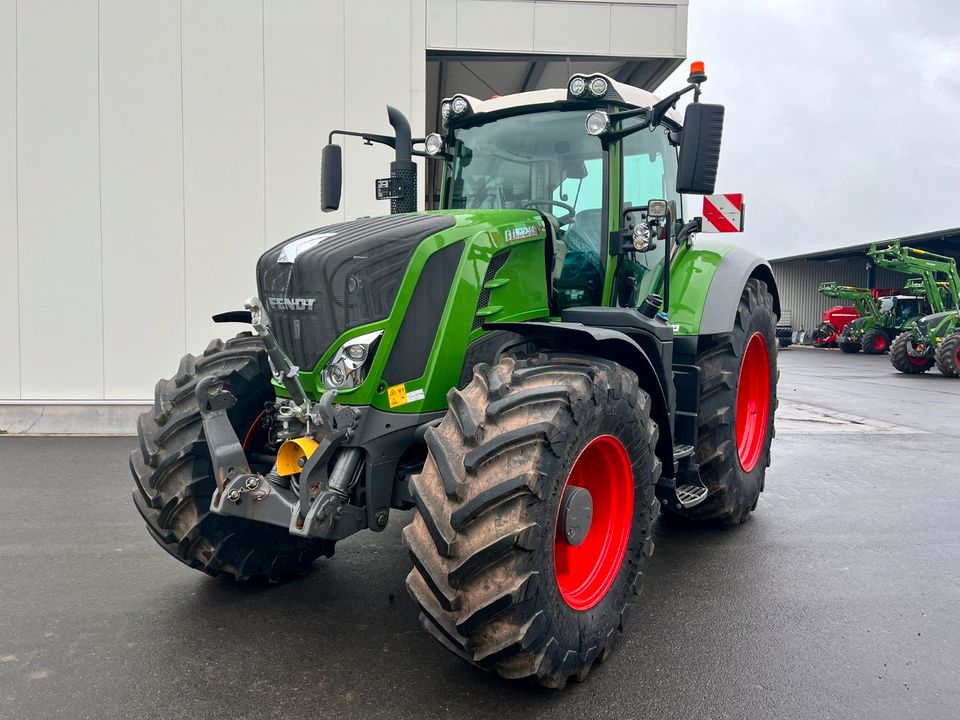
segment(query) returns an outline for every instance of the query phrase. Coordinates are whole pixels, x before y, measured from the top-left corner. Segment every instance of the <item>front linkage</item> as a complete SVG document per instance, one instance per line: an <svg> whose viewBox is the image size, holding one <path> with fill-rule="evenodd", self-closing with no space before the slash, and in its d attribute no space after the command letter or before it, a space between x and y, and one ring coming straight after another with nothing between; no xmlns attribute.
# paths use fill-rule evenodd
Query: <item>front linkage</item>
<svg viewBox="0 0 960 720"><path fill-rule="evenodd" d="M265 345L274 378L285 385L294 401L277 401L275 410L282 427L280 439L286 440L279 450L277 467L265 476L252 472L240 441L226 414L237 400L229 391L217 388L212 377L202 378L195 390L217 483L210 507L215 514L238 517L288 528L292 535L333 540L342 539L367 526L365 509L348 503L362 472L362 450L353 447L343 448L342 443L354 437L363 416L363 409L333 404L338 391L330 390L316 403L310 402L299 381L299 370L281 349L270 331L270 323L258 298L252 298L246 302L254 328ZM330 462L336 454L338 458L330 471ZM292 479L297 472L300 480Z"/></svg>

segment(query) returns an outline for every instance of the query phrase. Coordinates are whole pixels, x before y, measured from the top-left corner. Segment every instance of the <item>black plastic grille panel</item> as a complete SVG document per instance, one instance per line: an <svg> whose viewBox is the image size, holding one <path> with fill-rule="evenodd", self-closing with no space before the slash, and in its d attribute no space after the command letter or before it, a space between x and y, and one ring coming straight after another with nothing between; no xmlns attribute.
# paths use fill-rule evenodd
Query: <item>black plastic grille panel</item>
<svg viewBox="0 0 960 720"><path fill-rule="evenodd" d="M491 290L484 287L488 282L494 279L497 274L503 267L509 258L510 250L508 249L499 252L492 257L485 274L478 300L477 307L477 311L487 307L489 304ZM476 330L482 326L485 318L479 314L475 314L472 324L472 330Z"/></svg>

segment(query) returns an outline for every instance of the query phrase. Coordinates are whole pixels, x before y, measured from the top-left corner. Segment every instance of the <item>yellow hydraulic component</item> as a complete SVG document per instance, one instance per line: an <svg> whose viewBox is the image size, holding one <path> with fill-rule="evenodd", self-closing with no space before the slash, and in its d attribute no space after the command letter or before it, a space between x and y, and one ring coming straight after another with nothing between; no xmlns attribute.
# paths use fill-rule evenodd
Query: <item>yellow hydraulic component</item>
<svg viewBox="0 0 960 720"><path fill-rule="evenodd" d="M302 437L285 441L280 447L277 458L277 471L280 476L288 476L300 472L303 464L314 452L319 445L316 441L308 437Z"/></svg>

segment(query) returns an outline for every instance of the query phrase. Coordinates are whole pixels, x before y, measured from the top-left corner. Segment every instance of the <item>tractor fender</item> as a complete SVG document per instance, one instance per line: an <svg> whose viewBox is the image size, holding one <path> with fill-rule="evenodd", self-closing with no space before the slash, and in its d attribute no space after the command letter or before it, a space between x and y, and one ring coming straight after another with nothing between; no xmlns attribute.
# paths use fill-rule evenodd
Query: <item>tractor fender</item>
<svg viewBox="0 0 960 720"><path fill-rule="evenodd" d="M699 327L699 335L731 332L734 327L740 297L749 279L756 278L765 282L773 297L775 313L778 319L781 315L780 297L772 269L766 261L757 255L741 247L735 247L724 255L715 272L706 295Z"/></svg>
<svg viewBox="0 0 960 720"><path fill-rule="evenodd" d="M541 349L550 349L581 353L614 361L628 368L637 374L641 387L652 397L651 417L659 425L659 436L656 448L657 457L661 460L664 474L673 476L673 433L667 393L649 356L636 342L624 333L612 329L560 321L556 322L505 322L484 324L484 330L503 330L518 334Z"/></svg>

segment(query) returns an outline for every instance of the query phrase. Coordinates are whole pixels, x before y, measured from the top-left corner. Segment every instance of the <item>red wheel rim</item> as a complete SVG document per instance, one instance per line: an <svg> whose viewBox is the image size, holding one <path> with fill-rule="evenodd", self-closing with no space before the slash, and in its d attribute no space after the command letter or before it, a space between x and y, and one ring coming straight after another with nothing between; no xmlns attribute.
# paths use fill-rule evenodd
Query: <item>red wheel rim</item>
<svg viewBox="0 0 960 720"><path fill-rule="evenodd" d="M590 528L583 542L576 546L570 545L559 526L559 509L555 525L554 558L555 575L563 599L574 610L583 611L591 608L601 601L613 584L619 572L628 546L633 517L634 494L632 465L624 445L612 435L602 435L591 441L578 455L564 485L564 490L568 485L584 488L589 491L593 502L593 513Z"/></svg>
<svg viewBox="0 0 960 720"><path fill-rule="evenodd" d="M739 461L744 471L749 472L753 470L759 461L764 444L769 415L770 393L770 372L766 342L761 332L755 332L747 343L741 366L738 387L736 409L736 438Z"/></svg>
<svg viewBox="0 0 960 720"><path fill-rule="evenodd" d="M916 367L924 367L928 362L926 358L917 356L908 356L908 359L911 364Z"/></svg>
<svg viewBox="0 0 960 720"><path fill-rule="evenodd" d="M879 335L874 338L873 348L876 350L881 351L886 348L886 341L885 337Z"/></svg>

